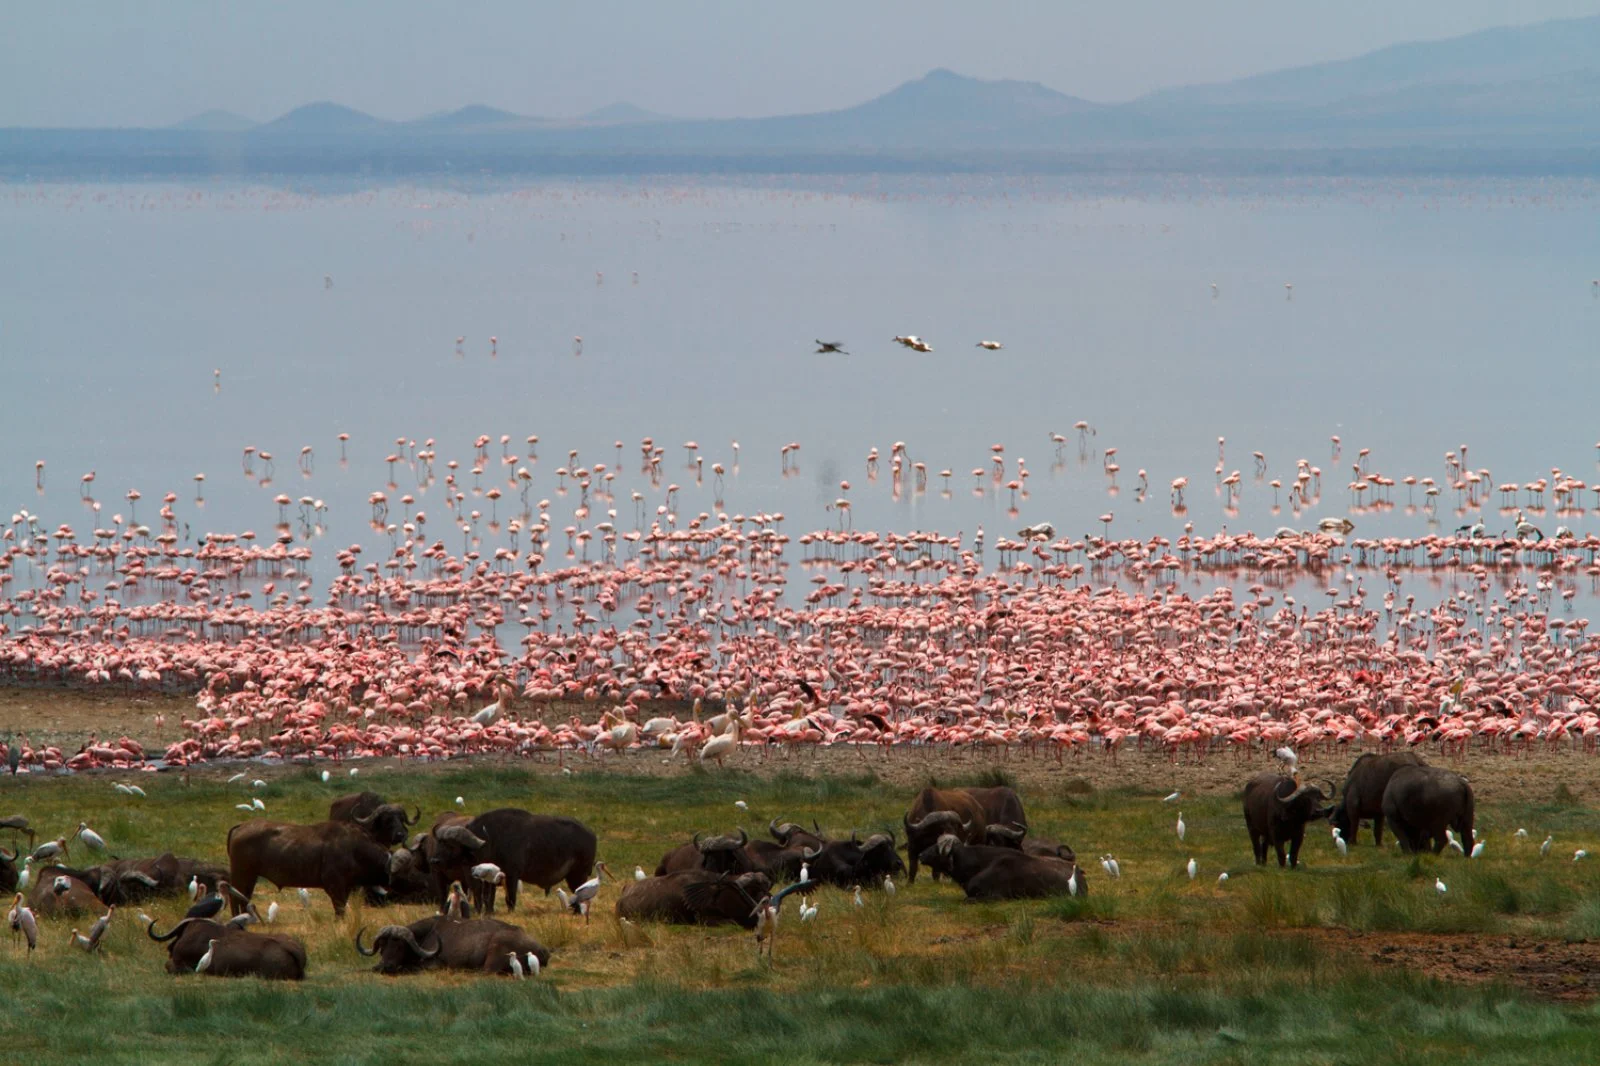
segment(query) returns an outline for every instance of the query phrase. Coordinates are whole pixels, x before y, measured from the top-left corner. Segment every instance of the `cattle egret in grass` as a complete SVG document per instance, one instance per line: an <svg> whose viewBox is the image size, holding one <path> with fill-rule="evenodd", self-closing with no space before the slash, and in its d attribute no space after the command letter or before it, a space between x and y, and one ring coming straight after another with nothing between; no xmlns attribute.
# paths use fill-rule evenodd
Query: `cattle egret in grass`
<svg viewBox="0 0 1600 1066"><path fill-rule="evenodd" d="M200 973L208 970L213 960L214 947L217 941L215 938L208 941L208 948L195 966L195 972Z"/></svg>
<svg viewBox="0 0 1600 1066"><path fill-rule="evenodd" d="M1075 866L1072 874L1068 882L1068 890L1069 896L1075 897L1077 894L1077 882L1079 874Z"/></svg>
<svg viewBox="0 0 1600 1066"><path fill-rule="evenodd" d="M192 876L187 888L189 896L192 900L198 900L201 890L201 885L196 876Z"/></svg>
<svg viewBox="0 0 1600 1066"><path fill-rule="evenodd" d="M145 912L141 911L138 914L138 918L139 922L147 927L153 923L154 919Z"/></svg>
<svg viewBox="0 0 1600 1066"><path fill-rule="evenodd" d="M243 780L247 777L247 773L243 772L239 772L228 778L226 784L232 784Z"/></svg>
<svg viewBox="0 0 1600 1066"><path fill-rule="evenodd" d="M303 907L308 908L311 906L311 899L308 890L304 888L298 888L298 894L299 900Z"/></svg>
<svg viewBox="0 0 1600 1066"><path fill-rule="evenodd" d="M268 924L272 924L276 922L279 911L279 903L273 900L269 905L266 914L266 920Z"/></svg>
<svg viewBox="0 0 1600 1066"><path fill-rule="evenodd" d="M459 808L464 808L466 804L463 796L457 796L454 801L456 806Z"/></svg>
<svg viewBox="0 0 1600 1066"><path fill-rule="evenodd" d="M131 789L126 785L121 783L113 783L114 789L118 792L125 795L131 795L132 793Z"/></svg>
<svg viewBox="0 0 1600 1066"><path fill-rule="evenodd" d="M249 813L254 813L255 809L251 804L236 804L235 806L237 810L243 811Z"/></svg>
<svg viewBox="0 0 1600 1066"><path fill-rule="evenodd" d="M1436 878L1435 885L1435 890L1438 895L1443 896L1447 891L1447 885L1440 879Z"/></svg>
<svg viewBox="0 0 1600 1066"><path fill-rule="evenodd" d="M854 894L854 905L858 908L864 907L864 901L862 896L860 887L856 886Z"/></svg>
<svg viewBox="0 0 1600 1066"><path fill-rule="evenodd" d="M1229 873L1225 871L1218 875L1217 883L1219 887L1225 884L1229 878Z"/></svg>
<svg viewBox="0 0 1600 1066"><path fill-rule="evenodd" d="M1120 878L1120 866L1116 859L1111 855L1107 854L1102 856L1101 863L1110 878L1115 879Z"/></svg>
<svg viewBox="0 0 1600 1066"><path fill-rule="evenodd" d="M734 806L741 811L748 811L748 806L745 800L736 800Z"/></svg>
<svg viewBox="0 0 1600 1066"><path fill-rule="evenodd" d="M1163 803L1171 803L1175 802L1181 798L1181 791L1175 791L1163 798Z"/></svg>
<svg viewBox="0 0 1600 1066"><path fill-rule="evenodd" d="M266 808L262 800L258 797L252 799L252 807L258 811L264 812Z"/></svg>
<svg viewBox="0 0 1600 1066"><path fill-rule="evenodd" d="M1514 834L1515 838L1520 840L1523 839L1527 839L1529 834L1525 828L1519 828Z"/></svg>
<svg viewBox="0 0 1600 1066"><path fill-rule="evenodd" d="M1456 838L1451 830L1447 828L1445 831L1447 843L1447 845L1460 853L1465 854L1465 850L1459 840Z"/></svg>
<svg viewBox="0 0 1600 1066"><path fill-rule="evenodd" d="M534 952L530 951L525 954L527 972L531 977L536 978L540 975L541 969L541 964L537 955Z"/></svg>
<svg viewBox="0 0 1600 1066"><path fill-rule="evenodd" d="M1176 823L1176 835L1180 842L1185 841L1186 831L1186 824L1183 819L1182 813L1179 811Z"/></svg>
<svg viewBox="0 0 1600 1066"><path fill-rule="evenodd" d="M1332 830L1332 837L1336 848L1342 857L1347 856L1348 845L1344 839L1339 828L1335 827Z"/></svg>
<svg viewBox="0 0 1600 1066"><path fill-rule="evenodd" d="M132 785L128 787L128 791L140 798L145 798L146 794L140 786Z"/></svg>
<svg viewBox="0 0 1600 1066"><path fill-rule="evenodd" d="M1187 863L1186 870L1188 878L1192 881L1196 878L1198 867L1195 859L1192 856Z"/></svg>
<svg viewBox="0 0 1600 1066"><path fill-rule="evenodd" d="M636 865L634 873L634 879L637 881L643 881L647 879L647 875L641 866Z"/></svg>
<svg viewBox="0 0 1600 1066"><path fill-rule="evenodd" d="M1539 850L1541 857L1547 856L1551 849L1553 842L1553 835L1549 835L1541 845Z"/></svg>
<svg viewBox="0 0 1600 1066"><path fill-rule="evenodd" d="M1476 842L1470 854L1470 858L1477 859L1481 857L1484 849L1484 842L1480 840L1481 841Z"/></svg>
<svg viewBox="0 0 1600 1066"><path fill-rule="evenodd" d="M818 907L807 900L803 900L800 909L799 915L802 922L809 922L815 919L818 912Z"/></svg>
<svg viewBox="0 0 1600 1066"><path fill-rule="evenodd" d="M328 770L323 770L320 775L320 778L323 783L329 783L331 775Z"/></svg>
<svg viewBox="0 0 1600 1066"><path fill-rule="evenodd" d="M1573 858L1574 863L1588 857L1588 852L1584 849L1579 848L1575 852Z"/></svg>
<svg viewBox="0 0 1600 1066"><path fill-rule="evenodd" d="M90 848L97 851L105 849L105 841L84 823L80 821L76 835Z"/></svg>
<svg viewBox="0 0 1600 1066"><path fill-rule="evenodd" d="M886 875L882 886L884 891L891 897L895 895L897 889L890 876Z"/></svg>
<svg viewBox="0 0 1600 1066"><path fill-rule="evenodd" d="M513 950L508 952L508 962L510 974L516 979L520 980L524 978L524 970L516 952Z"/></svg>
<svg viewBox="0 0 1600 1066"><path fill-rule="evenodd" d="M251 782L251 788L259 789L267 787L267 782L260 779L256 779Z"/></svg>
<svg viewBox="0 0 1600 1066"><path fill-rule="evenodd" d="M359 772L359 767L352 767L349 771L348 776L352 777L352 778L357 776Z"/></svg>
<svg viewBox="0 0 1600 1066"><path fill-rule="evenodd" d="M809 866L808 862L803 861L800 869L799 880L802 883L810 880L809 871Z"/></svg>

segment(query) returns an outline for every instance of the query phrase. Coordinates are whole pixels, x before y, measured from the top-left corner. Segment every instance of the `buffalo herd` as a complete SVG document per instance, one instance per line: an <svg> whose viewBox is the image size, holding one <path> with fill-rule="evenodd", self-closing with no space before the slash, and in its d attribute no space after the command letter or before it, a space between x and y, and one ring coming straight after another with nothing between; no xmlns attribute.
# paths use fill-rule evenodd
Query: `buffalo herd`
<svg viewBox="0 0 1600 1066"><path fill-rule="evenodd" d="M71 917L159 896L186 894L195 901L188 914L163 934L147 919L146 934L167 946L169 972L298 980L306 974L306 949L297 938L267 931L279 904L263 918L253 899L258 884L325 892L338 916L358 889L370 904L426 903L437 912L409 925L382 925L367 946L363 927L354 946L386 975L442 968L521 976L542 971L551 953L523 930L492 915L516 909L520 887L535 886L586 916L604 873L595 833L576 819L504 807L479 814L445 813L419 832L420 815L369 791L335 799L325 821L301 824L252 819L229 829L225 867L168 853L148 859L110 859L93 867L68 866L65 840L46 843L18 862L22 848L0 849L0 890L18 893L12 916ZM650 921L772 930L783 895L822 885L893 892L896 874L913 883L924 868L934 880L947 877L973 902L1088 894L1088 884L1071 846L1032 835L1020 797L1009 787L946 789L928 787L917 793L895 830L830 838L819 825L770 820L766 839L753 839L742 826L732 833L698 833L664 853L651 875L639 868L615 896L614 913L623 923ZM1280 865L1296 866L1307 824L1328 818L1337 842L1352 846L1362 822L1370 822L1379 845L1386 823L1407 851L1473 846L1473 793L1465 778L1404 753L1360 756L1339 789L1269 772L1252 778L1242 790L1245 820L1256 864L1274 850ZM0 820L11 832L32 834L24 817ZM815 913L802 894L802 918Z"/></svg>

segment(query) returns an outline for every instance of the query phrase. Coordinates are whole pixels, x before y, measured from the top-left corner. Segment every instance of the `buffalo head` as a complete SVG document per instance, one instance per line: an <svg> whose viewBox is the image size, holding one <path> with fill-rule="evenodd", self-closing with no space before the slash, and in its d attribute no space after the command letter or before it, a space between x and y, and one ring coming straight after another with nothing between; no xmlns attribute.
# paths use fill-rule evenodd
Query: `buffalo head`
<svg viewBox="0 0 1600 1066"><path fill-rule="evenodd" d="M702 867L707 870L720 873L738 873L748 867L742 862L743 850L749 839L747 832L741 826L737 837L730 835L721 835L704 838L697 832L694 837L694 846L700 851Z"/></svg>
<svg viewBox="0 0 1600 1066"><path fill-rule="evenodd" d="M413 930L407 926L389 925L380 929L370 949L363 946L362 939L367 927L362 927L356 935L355 944L358 953L367 957L379 956L379 960L374 972L389 974L403 972L421 967L438 954L440 949L436 947L429 949L422 946Z"/></svg>
<svg viewBox="0 0 1600 1066"><path fill-rule="evenodd" d="M354 815L353 820L376 842L386 848L405 842L407 828L415 823L420 817L420 807L415 814L409 818L401 805L385 803L363 815Z"/></svg>

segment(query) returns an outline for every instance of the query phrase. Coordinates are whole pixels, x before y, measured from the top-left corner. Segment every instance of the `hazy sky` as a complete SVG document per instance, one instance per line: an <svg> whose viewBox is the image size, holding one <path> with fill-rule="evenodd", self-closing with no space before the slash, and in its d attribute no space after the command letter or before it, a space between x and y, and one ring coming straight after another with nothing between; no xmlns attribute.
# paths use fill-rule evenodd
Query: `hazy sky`
<svg viewBox="0 0 1600 1066"><path fill-rule="evenodd" d="M1031 0L1024 2L957 0L593 0L424 3L417 0L157 0L0 0L0 125L162 125L215 106L265 120L308 101L330 99L388 118L406 118L477 102L529 115L568 116L620 100L681 116L754 116L846 107L940 66L975 76L1031 79L1099 102L1126 99L1158 87L1227 78L1352 55L1401 41L1452 36L1496 25L1600 13L1600 0L1342 0L1338 3L1250 0Z"/></svg>

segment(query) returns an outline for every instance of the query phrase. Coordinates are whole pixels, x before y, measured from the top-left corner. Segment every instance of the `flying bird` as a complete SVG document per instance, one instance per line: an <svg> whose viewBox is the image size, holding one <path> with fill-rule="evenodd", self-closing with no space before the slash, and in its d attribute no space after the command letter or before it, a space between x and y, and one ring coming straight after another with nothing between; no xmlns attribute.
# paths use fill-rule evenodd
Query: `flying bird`
<svg viewBox="0 0 1600 1066"><path fill-rule="evenodd" d="M1000 350L1004 347L1001 342L990 340L981 340L975 345L981 348L992 351Z"/></svg>
<svg viewBox="0 0 1600 1066"><path fill-rule="evenodd" d="M820 340L814 341L818 346L814 354L826 354L830 353L845 354L851 354L841 347L844 342L824 342Z"/></svg>

